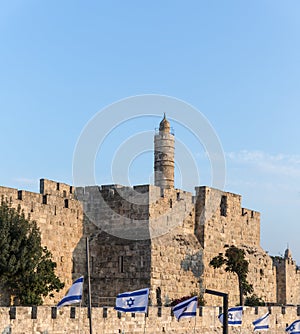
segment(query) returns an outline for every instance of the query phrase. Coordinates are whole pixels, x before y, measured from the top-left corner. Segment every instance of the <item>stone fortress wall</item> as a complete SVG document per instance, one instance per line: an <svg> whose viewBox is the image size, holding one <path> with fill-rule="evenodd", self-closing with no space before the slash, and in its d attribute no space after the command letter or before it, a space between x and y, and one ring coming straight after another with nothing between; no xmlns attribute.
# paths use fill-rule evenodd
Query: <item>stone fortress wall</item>
<svg viewBox="0 0 300 334"><path fill-rule="evenodd" d="M203 284L207 287L218 290L225 291L230 291L229 297L231 302L237 302L239 293L236 275L227 273L222 269L216 270L209 266L209 262L213 257L225 252L224 246L234 245L245 250L247 259L249 262L249 270L248 279L254 288L254 292L266 302L271 303L276 303L276 269L271 258L260 246L260 213L241 207L241 196L233 193L225 192L207 187L196 187L196 234L199 235L199 239L204 248L203 264L205 268L203 280ZM212 296L211 298L212 304L216 298Z"/></svg>
<svg viewBox="0 0 300 334"><path fill-rule="evenodd" d="M82 237L83 229L83 212L81 203L74 198L74 189L68 185L44 179L40 179L40 193L36 193L4 187L0 187L0 198L8 201L15 208L21 207L24 212L25 217L29 216L31 220L35 220L41 232L41 236L42 244L50 250L57 265L56 273L66 285L64 290L60 291L56 296L55 300L62 298L66 291L72 283L73 279L73 252ZM52 304L53 300L46 299L45 304Z"/></svg>
<svg viewBox="0 0 300 334"><path fill-rule="evenodd" d="M40 194L10 188L0 187L0 196L7 199L15 208L19 206L36 221L41 231L42 243L48 247L57 263L57 273L66 286L53 300L45 300L45 305L55 305L67 291L73 280L86 273L86 237L90 239L90 257L91 279L94 306L113 305L116 294L150 286L150 305L164 305L175 299L202 291L206 288L229 292L229 305L236 305L239 299L236 277L223 269L215 270L209 266L209 261L215 256L225 251L224 246L234 245L244 249L249 263L249 281L253 284L255 293L269 304L300 305L300 273L288 250L283 258L272 258L260 247L260 213L241 206L242 196L204 186L196 188L195 194L174 188L174 164L168 162L174 158L174 150L168 147L172 144L167 134L171 130L165 117L161 124L157 147L166 146L165 152L154 152L160 163L155 165L157 177L155 185L142 185L131 187L116 185L91 186L75 188L66 184L44 179L40 180ZM219 305L221 301L210 295L205 295L206 305Z"/></svg>
<svg viewBox="0 0 300 334"><path fill-rule="evenodd" d="M224 250L224 246L233 244L246 250L246 256L250 262L248 279L254 286L255 293L270 304L299 305L300 274L289 252L284 258L273 260L259 245L259 213L241 207L241 196L206 187L197 187L195 196L188 192L172 188L163 190L154 185L138 186L132 188L113 185L109 186L77 188L76 194L80 200L75 199L74 190L68 185L49 180L41 179L40 194L8 188L0 187L0 195L8 199L14 207L20 206L30 218L36 220L41 230L43 244L48 247L57 263L57 273L66 284L65 288L51 300L45 300L46 305L50 305L58 301L64 294L73 280L86 272L86 262L85 239L90 236L91 273L94 305L112 304L117 293L151 286L151 304L156 305L159 298L163 305L169 301L207 288L230 292L229 297L232 305L238 301L237 281L235 275L228 273L221 269L215 270L208 265L211 258ZM115 230L119 226L126 236L125 230L132 231L132 224L135 230L140 221L140 217L144 225L140 229L140 233L145 233L145 240L130 240L112 236L101 228L115 221ZM143 205L131 203L123 200L122 191L128 194L134 190L145 194ZM83 209L86 204L95 212L95 216L89 217L83 215ZM206 305L216 305L220 302L213 296L205 296ZM99 205L99 196L106 202ZM98 224L88 218L98 218ZM212 202L219 203L210 208ZM149 235L156 237L147 240ZM129 220L123 220L126 214ZM222 206L226 202L226 210ZM135 191L132 195L138 196Z"/></svg>
<svg viewBox="0 0 300 334"><path fill-rule="evenodd" d="M179 323L171 313L171 309L164 307L160 308L154 307L149 307L147 317L144 314L118 313L113 308L101 307L92 308L92 328L94 334L114 334L121 333L125 334L144 333L152 334L165 333L178 333L182 334L199 333L205 334L218 333L222 333L222 328L217 316L223 310L218 307L204 307L198 308L196 317L191 319L182 319ZM89 319L87 315L87 308L83 307L65 307L59 310L54 307L41 306L39 307L4 307L0 308L0 332L4 334L61 334L65 333L72 334L85 334L89 333ZM269 308L265 307L245 307L243 313L242 327L229 327L229 334L236 334L241 333L248 334L253 333L253 327L252 322L260 317L268 311L270 311L270 328L267 332L271 334L280 333L284 333L286 326L296 320L300 315L300 307L273 307Z"/></svg>

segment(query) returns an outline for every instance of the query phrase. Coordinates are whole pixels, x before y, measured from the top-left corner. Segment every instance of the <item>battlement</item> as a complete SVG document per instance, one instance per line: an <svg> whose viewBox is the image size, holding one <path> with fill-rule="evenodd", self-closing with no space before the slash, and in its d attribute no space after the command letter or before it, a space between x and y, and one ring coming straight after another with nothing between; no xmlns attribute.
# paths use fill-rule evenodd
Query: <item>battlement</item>
<svg viewBox="0 0 300 334"><path fill-rule="evenodd" d="M101 298L104 290L107 297L115 296L119 288L125 291L136 289L142 285L151 287L150 300L155 301L159 290L163 299L175 299L188 294L210 284L213 289L230 292L229 301L234 304L238 299L238 291L236 277L221 270L215 270L208 265L212 257L224 251L224 246L234 245L244 249L249 263L249 279L256 293L267 302L274 303L279 300L299 304L300 273L288 251L286 260L275 266L271 258L260 246L260 213L241 206L242 199L240 195L204 186L196 187L195 195L189 192L171 187L166 188L147 184L130 187L118 184L98 185L75 188L67 184L41 178L40 185L40 193L3 187L0 187L0 195L7 199L14 208L21 206L22 210L38 223L41 232L42 242L50 250L57 265L57 273L66 284L66 288L55 295L55 300L46 300L47 303L55 303L63 296L75 277L85 272L85 237L90 235L91 267L91 274L94 298ZM213 296L207 296L207 305L213 305L216 301Z"/></svg>
<svg viewBox="0 0 300 334"><path fill-rule="evenodd" d="M46 179L40 179L40 194L47 195L53 195L58 197L69 198L74 198L74 187L67 184L50 180Z"/></svg>
<svg viewBox="0 0 300 334"><path fill-rule="evenodd" d="M28 191L4 187L0 187L0 198L2 197L10 203L12 207L16 209L20 206L26 217L29 216L31 220L36 221L41 233L41 238L42 244L50 250L53 256L53 259L57 264L56 274L65 282L66 286L70 286L73 280L72 273L74 265L73 262L73 253L75 248L83 235L83 211L82 204L73 197L73 188L68 185L44 179L40 181L41 187L41 192L37 193ZM59 300L66 292L66 288L56 294L54 299L48 300L52 302Z"/></svg>
<svg viewBox="0 0 300 334"><path fill-rule="evenodd" d="M149 334L168 333L174 332L184 334L197 333L209 334L222 331L221 324L216 317L222 312L222 307L201 307L197 309L196 318L184 319L178 322L172 313L170 307L149 307L147 315L136 313L119 313L112 308L102 307L98 308L92 308L92 315L93 333L98 334L121 333L125 334L140 333L144 331ZM65 307L58 310L54 307L41 306L39 307L22 307L0 308L0 331L3 333L27 334L44 333L50 334L61 333L89 332L89 324L88 311L86 307ZM300 311L299 307L286 307L245 307L243 313L243 318L241 330L245 334L253 333L253 327L252 322L264 314L268 311L270 312L270 333L284 332L287 325L296 320L300 316Z"/></svg>

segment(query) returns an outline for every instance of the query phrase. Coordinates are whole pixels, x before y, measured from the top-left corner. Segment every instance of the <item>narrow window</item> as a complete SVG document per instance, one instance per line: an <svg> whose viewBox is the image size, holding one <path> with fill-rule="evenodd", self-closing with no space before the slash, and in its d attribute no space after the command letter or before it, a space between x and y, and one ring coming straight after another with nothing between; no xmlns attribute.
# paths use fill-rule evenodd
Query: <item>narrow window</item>
<svg viewBox="0 0 300 334"><path fill-rule="evenodd" d="M73 188L74 187L70 186L70 194L74 193L73 192Z"/></svg>
<svg viewBox="0 0 300 334"><path fill-rule="evenodd" d="M19 190L18 193L18 200L22 200L22 190Z"/></svg>
<svg viewBox="0 0 300 334"><path fill-rule="evenodd" d="M170 199L169 202L170 208L172 208L172 199Z"/></svg>
<svg viewBox="0 0 300 334"><path fill-rule="evenodd" d="M60 189L60 184L58 182L56 185L56 190L59 191Z"/></svg>
<svg viewBox="0 0 300 334"><path fill-rule="evenodd" d="M251 218L254 218L254 211L251 211Z"/></svg>
<svg viewBox="0 0 300 334"><path fill-rule="evenodd" d="M54 215L56 215L56 206L54 206Z"/></svg>
<svg viewBox="0 0 300 334"><path fill-rule="evenodd" d="M124 273L124 258L123 256L119 256L118 261L119 272L122 273Z"/></svg>
<svg viewBox="0 0 300 334"><path fill-rule="evenodd" d="M221 216L225 216L226 218L227 214L227 196L222 196L221 199L220 208L220 212Z"/></svg>
<svg viewBox="0 0 300 334"><path fill-rule="evenodd" d="M246 209L242 208L242 216L244 216L248 214L248 212L244 210Z"/></svg>
<svg viewBox="0 0 300 334"><path fill-rule="evenodd" d="M66 197L67 195L66 191L64 189L63 191L63 197Z"/></svg>
<svg viewBox="0 0 300 334"><path fill-rule="evenodd" d="M68 199L65 199L64 202L64 206L65 208L69 208L69 203Z"/></svg>
<svg viewBox="0 0 300 334"><path fill-rule="evenodd" d="M177 192L177 201L180 200L180 192Z"/></svg>
<svg viewBox="0 0 300 334"><path fill-rule="evenodd" d="M47 195L43 195L42 200L42 204L47 204Z"/></svg>

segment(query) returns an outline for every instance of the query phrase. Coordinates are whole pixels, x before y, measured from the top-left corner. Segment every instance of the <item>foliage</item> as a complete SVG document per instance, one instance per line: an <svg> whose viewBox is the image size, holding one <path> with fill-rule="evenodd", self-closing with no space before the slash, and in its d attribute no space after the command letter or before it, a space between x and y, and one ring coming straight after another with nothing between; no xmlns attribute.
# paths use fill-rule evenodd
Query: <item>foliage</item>
<svg viewBox="0 0 300 334"><path fill-rule="evenodd" d="M221 253L210 261L210 264L214 269L219 268L225 265L225 271L228 272L236 273L238 278L239 285L240 299L240 305L243 305L243 296L249 294L253 292L253 286L247 282L247 278L249 262L245 258L245 251L234 246L231 246L226 249L224 257L222 253Z"/></svg>
<svg viewBox="0 0 300 334"><path fill-rule="evenodd" d="M265 302L259 297L255 294L252 295L247 297L246 296L245 305L248 306L265 306Z"/></svg>
<svg viewBox="0 0 300 334"><path fill-rule="evenodd" d="M169 306L173 307L178 304L195 296L197 296L197 292L192 292L191 295L187 296L184 296L180 298L173 300L167 305L165 306ZM204 306L205 304L205 302L203 294L199 294L198 297L198 306Z"/></svg>
<svg viewBox="0 0 300 334"><path fill-rule="evenodd" d="M41 305L44 297L48 296L53 297L52 291L56 289L57 293L64 285L55 274L56 263L52 261L52 256L46 247L41 247L41 236L40 231L35 222L25 218L24 212L19 207L16 211L6 202L2 200L0 207L0 283L11 296L15 296L19 304L24 305Z"/></svg>

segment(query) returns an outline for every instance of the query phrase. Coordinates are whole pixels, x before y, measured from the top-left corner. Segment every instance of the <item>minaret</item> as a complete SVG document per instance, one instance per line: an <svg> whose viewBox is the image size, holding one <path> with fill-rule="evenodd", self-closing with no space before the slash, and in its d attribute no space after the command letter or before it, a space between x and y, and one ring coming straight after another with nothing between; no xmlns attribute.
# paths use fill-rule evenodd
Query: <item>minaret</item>
<svg viewBox="0 0 300 334"><path fill-rule="evenodd" d="M174 188L174 135L169 131L171 130L169 121L166 118L166 114L160 123L158 133L155 134L154 141L154 180L155 186L158 186L164 189L169 188Z"/></svg>

